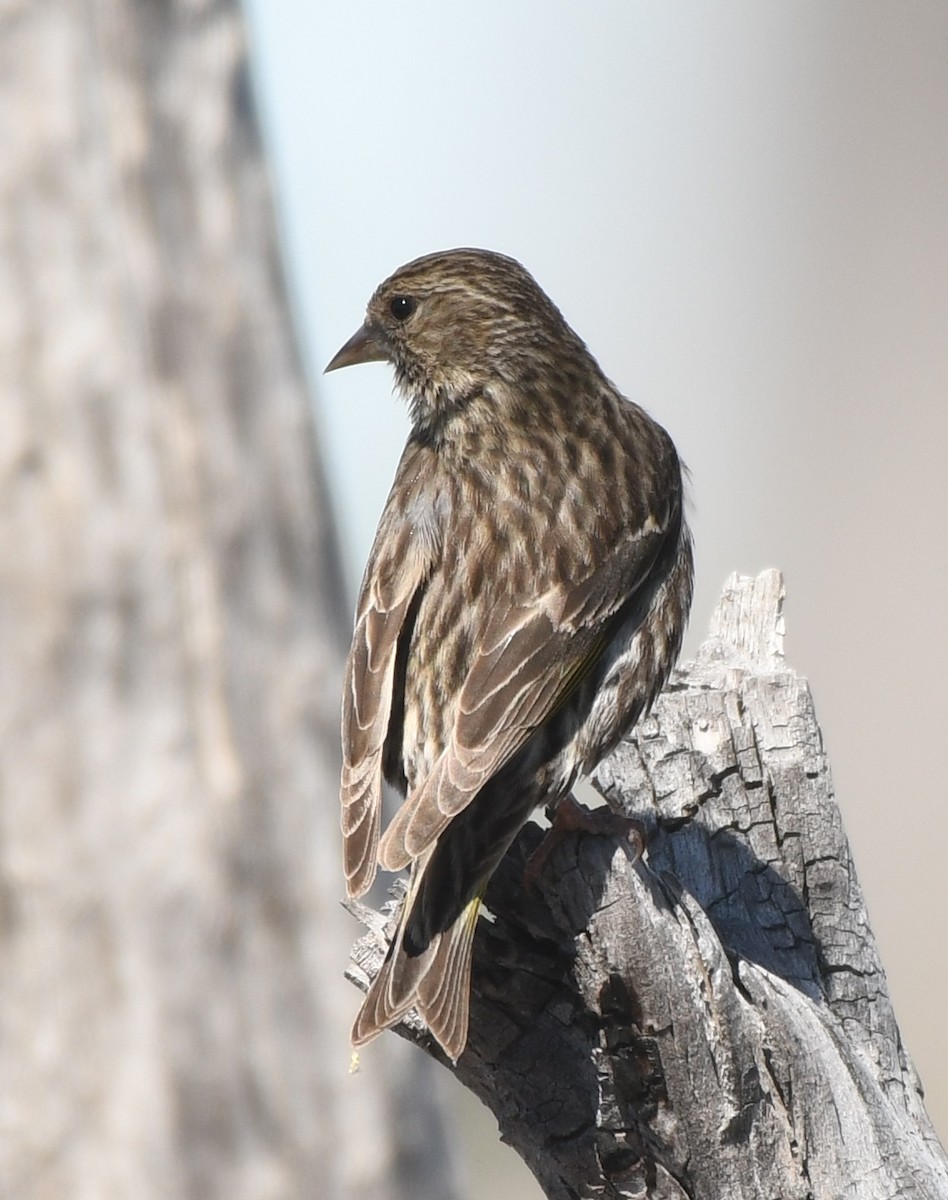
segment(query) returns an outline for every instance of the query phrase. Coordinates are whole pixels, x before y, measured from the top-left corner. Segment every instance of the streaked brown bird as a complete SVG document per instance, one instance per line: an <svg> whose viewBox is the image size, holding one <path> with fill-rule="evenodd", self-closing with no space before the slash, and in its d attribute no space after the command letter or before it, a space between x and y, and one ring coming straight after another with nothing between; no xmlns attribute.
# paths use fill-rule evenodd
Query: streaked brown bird
<svg viewBox="0 0 948 1200"><path fill-rule="evenodd" d="M459 249L428 255L399 269L372 295L364 323L326 369L385 359L409 405L412 427L372 548L359 597L343 697L342 827L348 893L358 897L371 885L377 869L410 869L409 887L393 942L355 1020L353 1042L363 1044L415 1007L449 1058L458 1059L467 1039L472 941L486 882L534 809L563 799L650 707L678 655L692 595L692 548L683 512L682 470L672 440L641 408L622 397L531 275L509 257L481 250ZM380 841L380 792L383 777L406 798Z"/></svg>

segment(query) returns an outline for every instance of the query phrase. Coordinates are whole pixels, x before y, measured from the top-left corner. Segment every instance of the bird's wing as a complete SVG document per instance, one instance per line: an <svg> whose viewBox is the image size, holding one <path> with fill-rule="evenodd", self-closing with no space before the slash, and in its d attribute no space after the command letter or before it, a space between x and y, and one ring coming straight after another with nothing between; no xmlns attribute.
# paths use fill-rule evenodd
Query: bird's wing
<svg viewBox="0 0 948 1200"><path fill-rule="evenodd" d="M410 623L414 601L429 574L436 549L431 537L419 536L419 526L408 521L397 506L390 503L382 517L363 582L345 674L342 719L341 823L344 842L344 865L349 896L361 896L372 883L377 869L383 753L392 707L396 657L400 636Z"/></svg>
<svg viewBox="0 0 948 1200"><path fill-rule="evenodd" d="M598 660L612 633L611 618L637 594L645 593L652 569L668 537L676 537L680 510L675 507L676 519L650 522L624 537L589 576L577 582L559 582L529 604L514 604L494 613L483 633L478 654L462 688L452 737L420 789L403 804L387 830L380 848L380 862L388 869L399 869L428 848L449 822L567 700Z"/></svg>

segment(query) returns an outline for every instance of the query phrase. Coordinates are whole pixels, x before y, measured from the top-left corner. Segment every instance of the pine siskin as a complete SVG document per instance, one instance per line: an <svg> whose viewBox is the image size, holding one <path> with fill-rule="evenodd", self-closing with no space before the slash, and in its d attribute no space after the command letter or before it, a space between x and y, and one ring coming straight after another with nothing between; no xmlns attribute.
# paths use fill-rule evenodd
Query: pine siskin
<svg viewBox="0 0 948 1200"><path fill-rule="evenodd" d="M472 943L481 899L490 877L533 809L564 798L651 706L677 656L691 600L692 560L679 460L669 436L643 410L621 396L536 282L516 261L492 252L464 249L428 255L401 268L378 288L369 303L365 323L326 368L388 360L410 409L412 429L379 525L361 589L343 696L342 824L349 895L364 894L380 864L390 871L410 866L410 881L396 934L354 1024L353 1042L363 1044L415 1007L449 1058L458 1059L467 1038ZM380 794L382 775L406 798L380 841Z"/></svg>

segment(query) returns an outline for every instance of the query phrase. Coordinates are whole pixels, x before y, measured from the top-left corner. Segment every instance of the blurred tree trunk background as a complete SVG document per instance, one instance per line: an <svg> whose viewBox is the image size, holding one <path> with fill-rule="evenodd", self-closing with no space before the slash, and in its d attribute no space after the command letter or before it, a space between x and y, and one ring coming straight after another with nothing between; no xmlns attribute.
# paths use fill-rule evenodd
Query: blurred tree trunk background
<svg viewBox="0 0 948 1200"><path fill-rule="evenodd" d="M413 1071L393 1044L370 1088L348 1077L347 1023L356 1003L340 977L351 932L338 904L336 760L340 663L348 620L304 381L291 330L237 4L207 0L13 1L0 9L0 959L0 1191L5 1198L220 1198L453 1196L448 1159L425 1101L401 1104ZM425 1136L412 1146L394 1111L425 1116Z"/></svg>

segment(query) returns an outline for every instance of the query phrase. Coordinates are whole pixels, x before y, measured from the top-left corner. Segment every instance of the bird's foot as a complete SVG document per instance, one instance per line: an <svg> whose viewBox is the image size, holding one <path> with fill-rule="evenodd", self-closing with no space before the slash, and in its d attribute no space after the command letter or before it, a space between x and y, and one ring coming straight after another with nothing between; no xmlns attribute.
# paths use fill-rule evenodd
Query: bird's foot
<svg viewBox="0 0 948 1200"><path fill-rule="evenodd" d="M576 800L572 794L567 794L554 807L551 824L543 839L527 861L524 873L524 886L531 891L541 871L551 853L570 832L584 832L602 836L625 838L631 846L633 855L632 862L636 862L643 854L646 844L646 831L642 822L637 819L619 814L604 805L592 809Z"/></svg>

